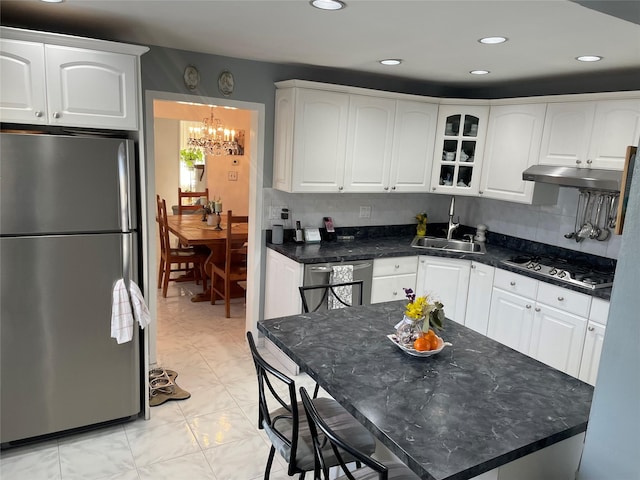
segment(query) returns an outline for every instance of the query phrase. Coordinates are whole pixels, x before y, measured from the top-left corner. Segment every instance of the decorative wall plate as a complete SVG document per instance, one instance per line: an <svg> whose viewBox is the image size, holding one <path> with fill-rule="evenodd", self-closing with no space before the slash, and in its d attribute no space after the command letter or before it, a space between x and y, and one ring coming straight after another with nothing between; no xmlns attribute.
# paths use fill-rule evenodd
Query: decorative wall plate
<svg viewBox="0 0 640 480"><path fill-rule="evenodd" d="M184 77L183 75L185 85L188 89L193 90L197 88L200 80L199 73L196 67L190 65L185 68L184 73Z"/></svg>
<svg viewBox="0 0 640 480"><path fill-rule="evenodd" d="M234 89L234 78L232 73L228 71L224 71L219 75L218 82L218 86L219 90L223 95L228 96L232 94Z"/></svg>

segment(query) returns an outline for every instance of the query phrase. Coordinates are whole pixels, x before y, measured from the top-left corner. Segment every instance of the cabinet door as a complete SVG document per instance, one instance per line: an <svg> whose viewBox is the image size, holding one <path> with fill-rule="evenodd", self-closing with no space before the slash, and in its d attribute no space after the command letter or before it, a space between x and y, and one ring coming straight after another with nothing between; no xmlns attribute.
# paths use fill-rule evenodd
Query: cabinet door
<svg viewBox="0 0 640 480"><path fill-rule="evenodd" d="M511 293L505 291L494 287L492 294L490 314L487 333L488 337L493 339L522 353L529 354L529 350L533 321L533 308L534 302L532 299Z"/></svg>
<svg viewBox="0 0 640 480"><path fill-rule="evenodd" d="M593 321L588 322L586 335L583 349L578 378L585 382L595 386L600 360L605 333L605 327Z"/></svg>
<svg viewBox="0 0 640 480"><path fill-rule="evenodd" d="M542 140L539 163L544 164L577 167L587 167L586 160L595 112L595 102L570 102L568 103L551 103L547 107Z"/></svg>
<svg viewBox="0 0 640 480"><path fill-rule="evenodd" d="M292 177L293 191L300 192L337 192L343 189L344 166L346 149L346 133L349 96L343 93L304 89L296 89L293 149L293 173Z"/></svg>
<svg viewBox="0 0 640 480"><path fill-rule="evenodd" d="M433 162L433 155L438 109L437 105L418 102L398 100L396 106L395 123L393 141L390 180L390 190L402 192L427 192L429 187Z"/></svg>
<svg viewBox="0 0 640 480"><path fill-rule="evenodd" d="M533 327L529 355L538 360L548 365L575 377L578 377L587 324L586 318L566 312L538 303L535 308Z"/></svg>
<svg viewBox="0 0 640 480"><path fill-rule="evenodd" d="M587 160L587 164L594 168L612 169L622 171L624 167L626 149L627 145L636 145L640 136L640 100L597 101L594 123Z"/></svg>
<svg viewBox="0 0 640 480"><path fill-rule="evenodd" d="M484 145L486 135L489 106L456 106L446 105L440 106L439 111L431 181L431 188L432 192L460 195L477 195L479 191L480 179Z"/></svg>
<svg viewBox="0 0 640 480"><path fill-rule="evenodd" d="M273 188L284 191L291 192L292 188L293 135L294 131L294 94L295 90L291 88L276 90L275 111L273 177Z"/></svg>
<svg viewBox="0 0 640 480"><path fill-rule="evenodd" d="M299 314L302 312L302 305L298 287L302 285L303 277L303 265L296 262L270 249L267 249L266 264L264 317L266 319Z"/></svg>
<svg viewBox="0 0 640 480"><path fill-rule="evenodd" d="M137 108L139 99L137 93L137 58L131 55L51 45L45 45L45 51L49 123L53 124L86 127L123 129L124 130L136 130L138 125Z"/></svg>
<svg viewBox="0 0 640 480"><path fill-rule="evenodd" d="M484 335L487 335L489 316L490 310L495 268L491 266L476 262L472 262L471 266L465 320L465 326L474 330Z"/></svg>
<svg viewBox="0 0 640 480"><path fill-rule="evenodd" d="M383 192L389 190L389 179L395 110L396 104L395 100L357 95L350 95L347 134L347 145L344 178L344 191L351 192Z"/></svg>
<svg viewBox="0 0 640 480"><path fill-rule="evenodd" d="M43 44L4 39L0 39L0 118L2 122L8 122L38 124L47 123L44 48Z"/></svg>
<svg viewBox="0 0 640 480"><path fill-rule="evenodd" d="M416 295L429 294L443 303L446 317L459 323L464 324L466 308L466 303L470 272L470 261L426 256L420 256L416 286Z"/></svg>
<svg viewBox="0 0 640 480"><path fill-rule="evenodd" d="M388 276L376 277L372 279L371 303L377 303L404 299L405 295L404 288L410 288L415 290L416 280L416 273L411 274L395 275Z"/></svg>
<svg viewBox="0 0 640 480"><path fill-rule="evenodd" d="M522 180L522 172L531 165L537 164L539 156L546 108L546 104L531 104L529 105L511 105L491 107L487 137L482 168L481 182L479 194L489 198L526 204L539 203L555 204L557 200L558 186Z"/></svg>

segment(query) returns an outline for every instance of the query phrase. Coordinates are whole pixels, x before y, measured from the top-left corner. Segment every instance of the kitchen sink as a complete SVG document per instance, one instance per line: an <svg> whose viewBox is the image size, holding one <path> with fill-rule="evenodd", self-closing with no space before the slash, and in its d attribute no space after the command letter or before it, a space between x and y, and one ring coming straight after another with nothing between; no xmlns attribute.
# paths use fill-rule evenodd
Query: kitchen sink
<svg viewBox="0 0 640 480"><path fill-rule="evenodd" d="M486 253L486 249L483 243L473 243L468 241L458 240L448 240L445 238L441 238L417 236L412 241L411 246L417 248L446 251L466 253L482 254Z"/></svg>

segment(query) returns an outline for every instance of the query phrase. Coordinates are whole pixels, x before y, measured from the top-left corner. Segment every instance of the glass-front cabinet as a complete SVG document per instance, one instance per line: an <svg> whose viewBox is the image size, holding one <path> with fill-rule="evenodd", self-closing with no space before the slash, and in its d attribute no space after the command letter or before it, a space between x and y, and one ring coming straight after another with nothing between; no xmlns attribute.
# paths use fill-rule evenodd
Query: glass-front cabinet
<svg viewBox="0 0 640 480"><path fill-rule="evenodd" d="M431 183L431 191L438 193L454 193L458 195L477 195L479 190L483 150L486 136L489 110L488 106L441 105L439 109L438 122Z"/></svg>

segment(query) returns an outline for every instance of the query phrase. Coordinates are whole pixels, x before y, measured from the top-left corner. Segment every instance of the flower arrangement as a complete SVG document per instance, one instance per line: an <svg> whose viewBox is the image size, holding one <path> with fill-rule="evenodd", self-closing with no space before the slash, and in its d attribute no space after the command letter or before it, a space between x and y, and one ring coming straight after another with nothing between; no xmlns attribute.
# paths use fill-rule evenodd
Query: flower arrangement
<svg viewBox="0 0 640 480"><path fill-rule="evenodd" d="M209 214L220 213L222 210L222 204L220 196L216 199L214 196L214 200L210 201L204 205L203 209L204 207L205 214Z"/></svg>
<svg viewBox="0 0 640 480"><path fill-rule="evenodd" d="M422 330L427 333L430 328L435 330L439 330L443 328L443 322L445 315L443 308L443 304L437 300L433 300L427 295L417 297L411 288L404 288L405 294L409 302L405 308L405 316L417 323L422 320Z"/></svg>

